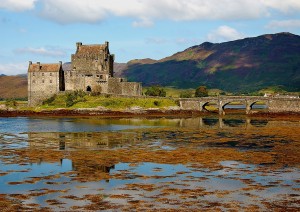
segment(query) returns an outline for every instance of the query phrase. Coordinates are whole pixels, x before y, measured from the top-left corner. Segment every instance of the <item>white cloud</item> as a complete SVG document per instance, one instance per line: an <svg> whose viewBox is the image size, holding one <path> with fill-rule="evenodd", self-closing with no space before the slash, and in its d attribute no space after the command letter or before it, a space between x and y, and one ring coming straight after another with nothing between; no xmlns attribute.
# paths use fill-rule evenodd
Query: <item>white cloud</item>
<svg viewBox="0 0 300 212"><path fill-rule="evenodd" d="M262 3L262 0L238 0L234 1L230 0L109 0L111 1L103 0L41 0L43 4L42 16L60 23L65 24L79 22L84 22L93 23L102 21L108 18L110 15L124 17L130 17L137 20L132 25L136 27L145 26L151 26L153 21L159 19L164 19L176 21L223 19L245 19L258 18L262 16L266 16L269 13Z"/></svg>
<svg viewBox="0 0 300 212"><path fill-rule="evenodd" d="M265 27L272 29L285 29L289 30L291 29L300 28L300 20L284 20L282 21L272 21Z"/></svg>
<svg viewBox="0 0 300 212"><path fill-rule="evenodd" d="M0 3L0 8L12 11L17 11L17 12L21 11L30 10L34 8L36 0L1 0Z"/></svg>
<svg viewBox="0 0 300 212"><path fill-rule="evenodd" d="M40 16L62 24L77 23L95 23L103 21L112 17L128 17L134 19L132 27L151 27L156 20L188 21L191 20L228 20L255 19L268 16L275 10L287 14L296 14L300 12L300 0L108 0L20 0L0 0L0 8L16 11L21 11L35 8L36 1L40 3L41 9Z"/></svg>
<svg viewBox="0 0 300 212"><path fill-rule="evenodd" d="M245 37L246 36L239 32L235 29L228 26L220 26L220 27L213 31L207 35L207 40L211 42L219 42L230 41L240 39Z"/></svg>
<svg viewBox="0 0 300 212"><path fill-rule="evenodd" d="M6 64L0 64L0 74L11 75L23 74L27 73L28 65L28 63L10 63Z"/></svg>
<svg viewBox="0 0 300 212"><path fill-rule="evenodd" d="M261 0L264 6L286 13L291 13L300 12L300 1L298 0Z"/></svg>
<svg viewBox="0 0 300 212"><path fill-rule="evenodd" d="M66 56L66 52L60 49L55 48L51 47L52 48L47 49L43 47L39 48L35 48L29 47L28 48L24 48L16 49L14 52L18 54L30 54L43 56L50 57L62 57Z"/></svg>

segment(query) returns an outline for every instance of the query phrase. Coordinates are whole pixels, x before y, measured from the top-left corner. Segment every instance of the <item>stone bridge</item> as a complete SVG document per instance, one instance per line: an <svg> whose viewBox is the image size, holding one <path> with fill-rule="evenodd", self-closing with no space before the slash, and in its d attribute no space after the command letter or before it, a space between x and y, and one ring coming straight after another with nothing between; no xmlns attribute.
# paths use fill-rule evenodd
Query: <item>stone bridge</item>
<svg viewBox="0 0 300 212"><path fill-rule="evenodd" d="M269 97L253 96L219 96L217 97L213 97L191 98L183 98L179 99L181 109L201 111L206 111L205 107L209 104L215 104L217 107L220 115L226 115L224 110L225 106L231 103L239 103L246 106L245 114L251 114L252 106L260 101L266 105L269 112L300 112L300 98Z"/></svg>

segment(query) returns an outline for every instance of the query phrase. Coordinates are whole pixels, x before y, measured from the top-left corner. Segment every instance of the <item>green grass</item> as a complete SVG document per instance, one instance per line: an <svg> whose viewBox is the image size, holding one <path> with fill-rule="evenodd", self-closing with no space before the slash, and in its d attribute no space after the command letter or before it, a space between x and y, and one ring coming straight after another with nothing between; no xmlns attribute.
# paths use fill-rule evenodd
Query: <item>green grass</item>
<svg viewBox="0 0 300 212"><path fill-rule="evenodd" d="M177 105L175 101L171 99L155 98L134 98L124 97L102 96L89 96L87 95L82 98L81 101L77 102L73 105L69 107L66 107L66 95L59 94L61 95L57 95L53 102L46 104L42 105L40 109L47 109L68 108L72 109L81 108L89 108L104 107L108 109L116 110L123 109L127 109L132 107L151 108L161 108L173 106Z"/></svg>

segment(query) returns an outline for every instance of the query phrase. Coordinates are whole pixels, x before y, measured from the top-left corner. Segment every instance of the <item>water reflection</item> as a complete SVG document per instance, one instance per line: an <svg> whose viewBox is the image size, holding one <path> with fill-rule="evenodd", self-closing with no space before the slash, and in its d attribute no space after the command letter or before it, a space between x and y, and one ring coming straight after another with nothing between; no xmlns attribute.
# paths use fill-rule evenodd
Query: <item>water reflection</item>
<svg viewBox="0 0 300 212"><path fill-rule="evenodd" d="M243 128L245 129L255 127L262 127L267 125L269 121L267 120L262 120L258 119L256 120L252 120L249 118L242 119L238 118L207 118L197 117L199 118L194 118L184 119L180 120L180 122L179 126L183 127L187 127L190 128L190 127L198 129L205 128L217 128L221 129L226 128Z"/></svg>
<svg viewBox="0 0 300 212"><path fill-rule="evenodd" d="M299 121L266 120L232 117L221 118L214 116L183 119L122 119L112 120L90 119L45 119L47 120L9 119L10 123L19 123L17 132L6 129L0 132L0 189L2 194L13 200L25 211L32 211L44 209L55 211L122 210L133 211L138 210L158 210L162 209L173 210L198 210L204 208L214 210L257 210L270 211L279 206L298 207L300 182L299 177ZM52 123L50 129L46 130L48 123ZM110 130L112 126L119 130ZM63 130L50 132L54 129Z"/></svg>
<svg viewBox="0 0 300 212"><path fill-rule="evenodd" d="M144 134L136 132L120 132L116 134L112 132L29 132L28 135L29 146L33 148L52 148L62 150L73 150L85 148L86 149L104 149L121 148L126 146L135 145L146 139ZM267 127L268 121L264 120L236 119L208 118L198 118L161 120L164 126L174 126L192 129L230 129L232 128L249 129L257 127ZM150 120L140 120L140 122L138 119L133 122L144 125L148 122L149 127L149 122L154 123ZM155 126L157 126L157 119Z"/></svg>
<svg viewBox="0 0 300 212"><path fill-rule="evenodd" d="M48 132L40 133L28 133L29 146L33 148L53 148L61 150L65 150L88 149L104 149L121 148L125 145L132 145L137 144L140 140L136 133L130 132L119 133L117 134L106 132L92 132L60 133L46 133Z"/></svg>

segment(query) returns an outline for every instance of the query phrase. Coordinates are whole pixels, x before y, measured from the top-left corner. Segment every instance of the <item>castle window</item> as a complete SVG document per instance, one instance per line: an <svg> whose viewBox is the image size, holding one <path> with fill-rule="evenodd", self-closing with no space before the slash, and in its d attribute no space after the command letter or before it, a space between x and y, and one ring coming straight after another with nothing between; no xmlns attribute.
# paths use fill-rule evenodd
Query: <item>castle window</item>
<svg viewBox="0 0 300 212"><path fill-rule="evenodd" d="M100 75L100 79L103 79L103 75Z"/></svg>
<svg viewBox="0 0 300 212"><path fill-rule="evenodd" d="M44 76L44 73L42 73L42 76Z"/></svg>
<svg viewBox="0 0 300 212"><path fill-rule="evenodd" d="M44 80L42 80L42 83L44 83Z"/></svg>
<svg viewBox="0 0 300 212"><path fill-rule="evenodd" d="M50 83L52 83L52 80L50 80Z"/></svg>
<svg viewBox="0 0 300 212"><path fill-rule="evenodd" d="M33 76L35 76L35 73L33 73Z"/></svg>
<svg viewBox="0 0 300 212"><path fill-rule="evenodd" d="M50 73L50 76L52 76L52 73Z"/></svg>
<svg viewBox="0 0 300 212"><path fill-rule="evenodd" d="M34 85L35 81L35 80L33 80L32 82Z"/></svg>

